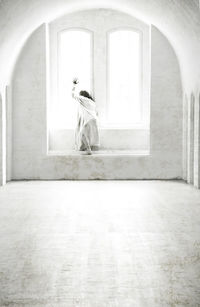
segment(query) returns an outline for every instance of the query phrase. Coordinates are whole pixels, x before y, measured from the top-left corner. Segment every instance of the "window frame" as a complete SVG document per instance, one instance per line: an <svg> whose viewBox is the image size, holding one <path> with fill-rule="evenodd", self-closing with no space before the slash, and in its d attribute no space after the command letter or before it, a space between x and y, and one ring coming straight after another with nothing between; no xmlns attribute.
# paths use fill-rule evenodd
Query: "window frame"
<svg viewBox="0 0 200 307"><path fill-rule="evenodd" d="M104 118L103 124L99 124L99 129L113 129L118 130L131 129L135 130L140 129L145 129L149 130L150 126L150 65L151 67L150 58L150 26L145 24L141 21L136 19L132 16L129 16L129 20L123 19L124 12L114 11L109 9L105 9L108 13L112 12L122 15L122 19L121 20L114 17L114 25L111 25L101 31L103 31L105 45L105 49L100 50L105 52L105 63L103 63L104 67L105 84L103 86L103 92L100 102L99 93L96 98L96 89L98 86L98 93L101 85L96 84L101 82L97 72L97 59L95 59L95 52L97 49L97 35L99 34L96 25L91 24L91 22L82 21L77 18L72 18L72 22L67 19L70 14L53 23L49 24L49 41L50 63L50 86L51 90L50 101L51 106L56 101L58 85L58 56L59 46L58 42L59 38L59 34L63 31L77 30L90 33L91 37L91 94L96 100L97 104L97 108L100 112L100 117ZM109 46L108 41L110 33L120 30L129 30L137 32L140 34L140 46L141 50L140 55L141 61L140 66L141 64L141 109L142 121L139 123L134 123L131 125L115 126L106 124L105 120L107 116L107 112L109 92L109 83L108 73L109 68L108 64L109 52ZM74 16L86 12L90 12L90 10L73 13Z"/></svg>

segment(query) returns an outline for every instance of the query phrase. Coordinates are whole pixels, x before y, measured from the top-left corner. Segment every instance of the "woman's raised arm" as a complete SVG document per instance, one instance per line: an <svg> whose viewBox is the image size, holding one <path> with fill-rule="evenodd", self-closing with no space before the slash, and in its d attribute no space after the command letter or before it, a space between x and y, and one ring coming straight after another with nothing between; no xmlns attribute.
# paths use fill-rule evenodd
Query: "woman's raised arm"
<svg viewBox="0 0 200 307"><path fill-rule="evenodd" d="M76 89L77 89L77 85L79 82L80 81L76 78L74 78L73 81L72 96L74 98L78 97L77 96Z"/></svg>

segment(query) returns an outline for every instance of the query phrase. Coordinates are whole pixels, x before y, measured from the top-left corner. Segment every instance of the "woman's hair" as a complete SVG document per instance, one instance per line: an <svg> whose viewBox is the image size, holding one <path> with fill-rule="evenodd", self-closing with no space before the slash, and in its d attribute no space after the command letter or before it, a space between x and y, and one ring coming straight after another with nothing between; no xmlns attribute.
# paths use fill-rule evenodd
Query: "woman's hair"
<svg viewBox="0 0 200 307"><path fill-rule="evenodd" d="M91 97L93 96L89 96L91 95L86 91L80 91L79 95L80 93L80 96L83 96L90 99L94 101L95 100Z"/></svg>

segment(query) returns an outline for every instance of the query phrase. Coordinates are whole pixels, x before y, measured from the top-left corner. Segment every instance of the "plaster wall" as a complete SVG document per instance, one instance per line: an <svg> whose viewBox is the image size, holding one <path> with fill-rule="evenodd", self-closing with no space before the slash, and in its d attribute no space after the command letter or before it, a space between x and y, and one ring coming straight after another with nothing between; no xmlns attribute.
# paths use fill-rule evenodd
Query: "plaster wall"
<svg viewBox="0 0 200 307"><path fill-rule="evenodd" d="M200 95L197 90L186 94L185 95L183 103L183 179L187 181L189 184L193 184L196 188L200 188Z"/></svg>
<svg viewBox="0 0 200 307"><path fill-rule="evenodd" d="M178 0L174 1L158 0L152 0L148 1L144 0L80 0L49 0L48 3L44 0L6 0L0 2L0 72L0 92L4 91L7 84L10 84L10 78L13 72L13 68L20 51L25 41L36 28L44 22L48 22L55 18L67 13L82 9L101 8L111 8L126 12L148 23L156 25L167 37L174 48L179 60L183 84L184 95L188 97L193 93L195 97L195 102L199 103L200 60L200 42L199 38L200 34L200 13L198 0ZM194 150L194 164L190 166L194 169L194 185L200 188L200 169L199 152L200 144L198 128L199 124L198 106L196 105L194 119L195 117ZM184 133L183 162L184 180L187 176L188 162L187 156L188 144L187 134L188 126L187 113L184 117L183 128ZM11 133L8 133L7 145L12 143ZM4 159L0 150L0 160ZM9 145L9 151L12 151L11 145ZM11 168L9 158L7 162Z"/></svg>
<svg viewBox="0 0 200 307"><path fill-rule="evenodd" d="M149 155L136 155L122 154L124 155L104 153L91 156L71 155L47 155L46 99L46 62L45 25L43 25L35 31L27 42L18 60L14 73L12 86L13 90L13 103L12 118L13 124L12 179L137 179L159 179L182 178L182 102L180 74L178 62L173 49L166 38L154 27L152 27L152 51L151 60L152 64L151 87L151 119L150 142L151 151Z"/></svg>
<svg viewBox="0 0 200 307"><path fill-rule="evenodd" d="M1 92L0 94L0 185L2 185L2 181L3 175L2 177L3 171L3 163L2 159L3 155L2 156L3 150L3 134L2 136L3 128L3 120L2 99Z"/></svg>
<svg viewBox="0 0 200 307"><path fill-rule="evenodd" d="M198 188L200 188L200 93L196 98L195 102L194 103L194 167L194 185Z"/></svg>
<svg viewBox="0 0 200 307"><path fill-rule="evenodd" d="M188 110L188 120L187 125L188 123L188 130L187 128L188 134L187 133L188 142L187 157L188 161L187 166L187 182L193 184L194 182L194 107L195 99L193 93L189 99Z"/></svg>
<svg viewBox="0 0 200 307"><path fill-rule="evenodd" d="M0 94L0 186L4 185L6 182L6 91L2 91Z"/></svg>
<svg viewBox="0 0 200 307"><path fill-rule="evenodd" d="M43 25L34 32L29 39L23 49L16 67L12 87L12 154L12 178L34 178L38 172L38 164L42 156L46 154L46 82L46 60L45 53L46 49L45 34L45 26Z"/></svg>
<svg viewBox="0 0 200 307"><path fill-rule="evenodd" d="M6 131L5 135L6 141L5 139L6 149L6 155L5 159L6 169L6 180L4 181L10 181L12 178L12 136L12 90L10 86L7 86L6 89L6 109L5 107L6 112L5 116L6 126Z"/></svg>
<svg viewBox="0 0 200 307"><path fill-rule="evenodd" d="M0 2L0 35L1 39L0 54L0 70L2 73L0 79L0 86L9 81L9 77L12 73L12 68L21 47L26 39L34 29L44 22L48 22L53 19L59 16L76 10L96 8L111 8L126 12L148 23L154 24L169 38L179 57L185 87L190 90L197 86L200 75L200 61L199 56L200 46L199 37L200 31L199 4L197 0L178 0L174 1L158 0L152 0L148 1L144 0L86 0L49 0L48 3L44 0L6 0Z"/></svg>

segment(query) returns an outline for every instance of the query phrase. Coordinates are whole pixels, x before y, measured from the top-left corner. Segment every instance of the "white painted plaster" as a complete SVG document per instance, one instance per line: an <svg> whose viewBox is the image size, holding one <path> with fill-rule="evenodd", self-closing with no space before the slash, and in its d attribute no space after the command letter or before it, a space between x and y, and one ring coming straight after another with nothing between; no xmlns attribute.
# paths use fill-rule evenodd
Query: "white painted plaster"
<svg viewBox="0 0 200 307"><path fill-rule="evenodd" d="M194 167L194 186L198 188L200 188L200 95L196 95L194 111Z"/></svg>
<svg viewBox="0 0 200 307"><path fill-rule="evenodd" d="M173 50L166 39L155 27L152 27L152 49L151 72L151 114L150 133L151 155L159 160L164 155L166 158L166 173L168 167L171 168L172 159L176 169L182 178L182 161L181 163L182 155L182 97L180 81L180 73L176 57ZM160 167L159 162L157 167ZM171 158L172 154L174 158ZM169 158L167 158L168 154Z"/></svg>
<svg viewBox="0 0 200 307"><path fill-rule="evenodd" d="M183 174L183 178L186 182L187 180L187 159L188 141L188 107L188 98L186 94L185 95L183 102L183 168L182 172Z"/></svg>
<svg viewBox="0 0 200 307"><path fill-rule="evenodd" d="M14 77L13 88L12 126L13 148L13 157L12 162L14 179L16 172L32 174L33 178L38 170L37 165L42 155L45 155L47 151L46 144L46 100L45 77L46 73L45 68L46 68L45 55L45 26L43 25L29 38L17 64Z"/></svg>
<svg viewBox="0 0 200 307"><path fill-rule="evenodd" d="M12 178L12 91L11 87L7 86L6 89L6 124L7 122L6 129L6 181L10 181Z"/></svg>
<svg viewBox="0 0 200 307"><path fill-rule="evenodd" d="M187 166L187 182L191 184L193 184L194 180L194 108L195 98L193 94L191 94L190 98L188 101L188 130L187 128L188 134L188 140L187 153L188 157Z"/></svg>
<svg viewBox="0 0 200 307"><path fill-rule="evenodd" d="M0 92L0 185L2 185L3 181L3 163L2 159L3 155L3 134L2 136L3 130L3 108L2 104L3 104L2 100L2 96Z"/></svg>
<svg viewBox="0 0 200 307"><path fill-rule="evenodd" d="M154 27L152 27L152 64L151 129L150 135L151 143L151 156L142 156L125 154L123 155L112 155L112 153L101 155L86 156L76 155L65 156L61 155L47 155L46 120L46 95L45 88L46 84L45 39L45 24L33 33L24 48L18 60L13 79L13 152L12 179L98 179L147 179L151 178L160 179L178 178L182 176L182 111L181 92L180 73L178 63L174 51L165 37Z"/></svg>
<svg viewBox="0 0 200 307"><path fill-rule="evenodd" d="M200 72L200 42L199 38L200 34L200 12L198 9L198 0L178 0L174 1L152 0L148 1L144 0L85 0L49 0L48 3L46 1L36 0L6 0L0 2L0 35L1 39L0 46L0 89L5 87L12 73L15 61L26 39L29 37L30 33L45 21L47 22L61 15L80 9L103 8L101 7L117 9L128 13L144 21L155 25L168 37L174 48L178 58L181 68L182 78L185 92L189 97L191 93L199 90ZM200 169L200 164L195 167ZM10 144L11 138L8 142ZM2 158L0 152L0 159Z"/></svg>
<svg viewBox="0 0 200 307"><path fill-rule="evenodd" d="M0 95L0 186L5 184L6 182L6 90L4 89Z"/></svg>
<svg viewBox="0 0 200 307"><path fill-rule="evenodd" d="M8 0L0 2L0 25L1 45L0 70L4 72L3 77L0 83L7 78L12 69L17 54L25 39L29 36L32 31L45 21L48 21L73 10L103 7L117 9L128 13L149 23L155 24L159 28L168 36L178 54L185 82L186 87L194 86L194 81L197 83L199 76L199 69L200 65L197 65L200 43L198 39L200 30L199 11L195 1L181 0L172 1L154 0L149 1L143 0L138 0L134 1L128 0L84 0L80 1L68 0L49 0L47 5L46 1L36 0L30 0L27 4L26 0Z"/></svg>

